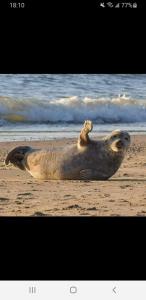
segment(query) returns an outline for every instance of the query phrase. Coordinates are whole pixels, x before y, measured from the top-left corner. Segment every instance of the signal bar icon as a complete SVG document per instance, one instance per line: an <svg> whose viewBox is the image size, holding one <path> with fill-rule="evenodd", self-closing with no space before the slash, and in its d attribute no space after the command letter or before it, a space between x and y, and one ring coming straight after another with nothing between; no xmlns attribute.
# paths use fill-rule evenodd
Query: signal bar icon
<svg viewBox="0 0 146 300"><path fill-rule="evenodd" d="M120 8L120 4L118 4L120 3L116 4L115 8Z"/></svg>
<svg viewBox="0 0 146 300"><path fill-rule="evenodd" d="M29 286L29 294L36 294L36 287L35 286L31 286L30 288Z"/></svg>

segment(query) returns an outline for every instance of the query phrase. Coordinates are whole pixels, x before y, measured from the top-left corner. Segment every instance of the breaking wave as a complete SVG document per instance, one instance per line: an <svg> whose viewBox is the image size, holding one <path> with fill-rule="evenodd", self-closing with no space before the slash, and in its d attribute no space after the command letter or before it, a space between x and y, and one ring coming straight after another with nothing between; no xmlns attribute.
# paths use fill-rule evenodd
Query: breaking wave
<svg viewBox="0 0 146 300"><path fill-rule="evenodd" d="M130 97L120 96L113 98L91 98L87 97L81 98L76 96L67 98L54 99L50 100L36 99L33 98L29 99L28 98L24 99L15 99L11 97L0 97L0 127L6 124L17 123L21 124L34 123L57 123L61 122L66 123L82 123L85 119L89 119L93 120L97 124L106 124L123 123L146 122L146 100L133 99Z"/></svg>

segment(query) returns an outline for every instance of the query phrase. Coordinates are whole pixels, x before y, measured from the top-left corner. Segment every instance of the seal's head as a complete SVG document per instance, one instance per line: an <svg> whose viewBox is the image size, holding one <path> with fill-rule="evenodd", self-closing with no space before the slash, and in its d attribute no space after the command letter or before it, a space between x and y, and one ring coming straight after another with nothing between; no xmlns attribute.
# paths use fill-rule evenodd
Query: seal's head
<svg viewBox="0 0 146 300"><path fill-rule="evenodd" d="M105 139L108 143L109 147L113 150L111 151L118 152L123 152L127 151L128 148L130 144L130 136L128 132L127 131L115 130L110 134L110 135L105 138Z"/></svg>

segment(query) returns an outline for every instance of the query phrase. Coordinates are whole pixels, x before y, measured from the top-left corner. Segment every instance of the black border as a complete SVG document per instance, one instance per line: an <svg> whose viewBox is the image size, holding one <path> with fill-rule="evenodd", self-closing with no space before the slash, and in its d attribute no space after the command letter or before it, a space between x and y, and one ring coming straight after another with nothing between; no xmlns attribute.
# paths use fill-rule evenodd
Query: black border
<svg viewBox="0 0 146 300"><path fill-rule="evenodd" d="M1 238L1 266L0 279L5 280L146 280L146 274L141 271L146 268L145 253L146 249L145 242L145 234L146 218L141 217L48 217L7 217L0 218Z"/></svg>
<svg viewBox="0 0 146 300"><path fill-rule="evenodd" d="M145 46L145 9L119 10L106 10L96 9L96 0L74 0L76 1L58 0L46 1L50 7L45 7L44 1L36 1L30 0L29 3L35 3L37 7L23 11L15 10L7 10L6 14L8 26L4 26L3 19L1 25L3 29L1 36L1 59L0 72L3 73L95 73L146 73Z"/></svg>

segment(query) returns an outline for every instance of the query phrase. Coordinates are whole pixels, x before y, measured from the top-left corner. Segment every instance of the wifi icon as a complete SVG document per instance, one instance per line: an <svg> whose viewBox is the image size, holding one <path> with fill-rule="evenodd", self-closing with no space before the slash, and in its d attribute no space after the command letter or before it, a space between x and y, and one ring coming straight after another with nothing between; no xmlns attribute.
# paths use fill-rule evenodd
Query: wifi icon
<svg viewBox="0 0 146 300"><path fill-rule="evenodd" d="M113 3L112 2L108 2L107 5L108 7L112 8L113 7Z"/></svg>

